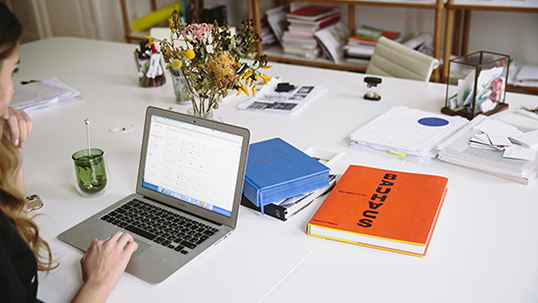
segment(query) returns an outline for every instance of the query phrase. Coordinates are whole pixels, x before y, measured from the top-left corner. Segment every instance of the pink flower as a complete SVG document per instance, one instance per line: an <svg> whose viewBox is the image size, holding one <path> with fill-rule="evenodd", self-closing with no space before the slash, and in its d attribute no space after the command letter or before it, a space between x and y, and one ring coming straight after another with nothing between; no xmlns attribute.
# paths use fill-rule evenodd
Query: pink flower
<svg viewBox="0 0 538 303"><path fill-rule="evenodd" d="M181 35L186 36L184 37L191 36L200 39L202 39L203 34L211 29L213 25L211 24L201 23L203 24L191 24L186 27L185 28L181 33Z"/></svg>

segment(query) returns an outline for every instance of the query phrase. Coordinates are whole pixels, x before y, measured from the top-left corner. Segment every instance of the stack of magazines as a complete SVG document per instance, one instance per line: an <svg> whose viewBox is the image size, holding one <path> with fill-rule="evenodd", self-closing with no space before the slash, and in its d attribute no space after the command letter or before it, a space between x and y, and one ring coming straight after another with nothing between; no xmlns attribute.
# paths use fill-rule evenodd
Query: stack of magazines
<svg viewBox="0 0 538 303"><path fill-rule="evenodd" d="M420 162L428 162L437 155L437 151L436 146L469 122L465 119L458 116L452 117L440 114L427 112L402 106L395 106L387 112L365 125L361 127L350 135L351 142L350 147L354 149L364 149Z"/></svg>
<svg viewBox="0 0 538 303"><path fill-rule="evenodd" d="M335 6L309 5L286 14L286 19L289 24L288 30L283 33L282 39L284 52L287 54L293 54L308 58L316 58L321 52L314 35L316 31L337 23L340 19L340 12Z"/></svg>

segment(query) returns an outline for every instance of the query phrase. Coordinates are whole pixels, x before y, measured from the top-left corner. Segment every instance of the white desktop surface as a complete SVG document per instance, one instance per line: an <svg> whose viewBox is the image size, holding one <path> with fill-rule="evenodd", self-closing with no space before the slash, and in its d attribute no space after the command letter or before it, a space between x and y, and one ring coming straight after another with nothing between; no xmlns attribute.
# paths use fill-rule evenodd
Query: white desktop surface
<svg viewBox="0 0 538 303"><path fill-rule="evenodd" d="M349 164L355 164L440 174L450 177L449 190L427 256L420 258L306 236L306 224L322 202L317 202L292 219L282 222L241 207L237 230L224 241L201 255L160 284L151 285L125 273L107 302L356 302L538 302L538 186L536 182L526 186L434 160L426 165L349 148L349 134L395 105L404 105L434 112L444 106L446 85L386 78L378 90L383 100L375 102L362 99L365 88L362 74L280 64L264 72L295 84L321 85L330 91L290 117L236 109L238 104L248 99L244 96L227 98L214 114L226 122L246 126L251 130L252 142L279 136L299 148L315 147L346 153L332 166L335 173L342 173ZM65 302L72 298L82 283L79 262L82 252L56 239L56 235L134 191L145 109L149 105L186 112L190 105L175 105L171 83L155 88L138 88L132 45L74 38L54 38L22 45L20 71L14 78L16 84L23 80L57 78L81 92L82 101L57 106L32 114L34 130L23 152L26 192L39 194L45 204L37 221L42 235L49 242L60 267L47 275L40 274L38 298L47 302ZM103 196L93 199L82 198L74 189L71 154L86 146L85 118L91 119L91 146L102 148L109 166L111 184ZM507 100L511 109L520 104L538 104L538 97L508 93ZM132 133L112 134L108 128L123 124L136 126ZM529 122L538 128L538 120Z"/></svg>

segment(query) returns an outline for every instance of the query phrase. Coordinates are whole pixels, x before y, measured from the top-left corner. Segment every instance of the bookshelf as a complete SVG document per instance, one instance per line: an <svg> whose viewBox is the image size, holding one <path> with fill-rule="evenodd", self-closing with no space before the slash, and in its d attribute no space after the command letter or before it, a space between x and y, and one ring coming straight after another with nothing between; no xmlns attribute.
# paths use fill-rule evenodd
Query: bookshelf
<svg viewBox="0 0 538 303"><path fill-rule="evenodd" d="M446 7L446 22L444 46L444 62L448 62L450 53L460 56L466 55L468 51L471 21L471 11L488 11L511 12L538 13L538 2L534 1L521 1L499 0L486 1L484 0L447 0ZM508 91L533 94L538 95L538 88L532 87L516 87L512 85L507 86ZM443 64L441 79L444 81L448 80L449 64Z"/></svg>
<svg viewBox="0 0 538 303"><path fill-rule="evenodd" d="M445 0L420 0L416 1L402 0L285 0L288 2L311 2L324 3L332 5L347 5L348 23L348 28L350 33L355 32L355 6L372 6L419 9L424 9L431 10L434 14L434 28L433 32L434 42L434 57L440 60L441 54L441 46L443 30L443 13L445 4ZM257 47L258 53L265 53L269 60L277 62L288 63L316 67L341 70L365 72L366 68L364 64L360 65L338 64L320 59L306 59L284 55L282 49L278 47L274 47L264 50L261 43ZM254 26L257 33L261 34L261 25L260 0L247 0L249 17L254 20ZM437 68L432 75L432 81L437 82L440 77L440 72Z"/></svg>

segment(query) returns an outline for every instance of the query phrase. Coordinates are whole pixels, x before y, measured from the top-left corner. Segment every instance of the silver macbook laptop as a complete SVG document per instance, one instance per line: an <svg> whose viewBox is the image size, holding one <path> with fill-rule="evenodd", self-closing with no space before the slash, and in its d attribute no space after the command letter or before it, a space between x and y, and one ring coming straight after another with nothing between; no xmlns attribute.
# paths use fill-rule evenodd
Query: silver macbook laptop
<svg viewBox="0 0 538 303"><path fill-rule="evenodd" d="M147 108L136 189L136 193L132 194L59 235L59 239L86 252L94 236L101 240L106 239L119 230L130 233L139 246L128 265L126 271L150 283L159 283L201 253L230 235L236 226L243 185L250 135L248 129L208 120L152 107Z"/></svg>

